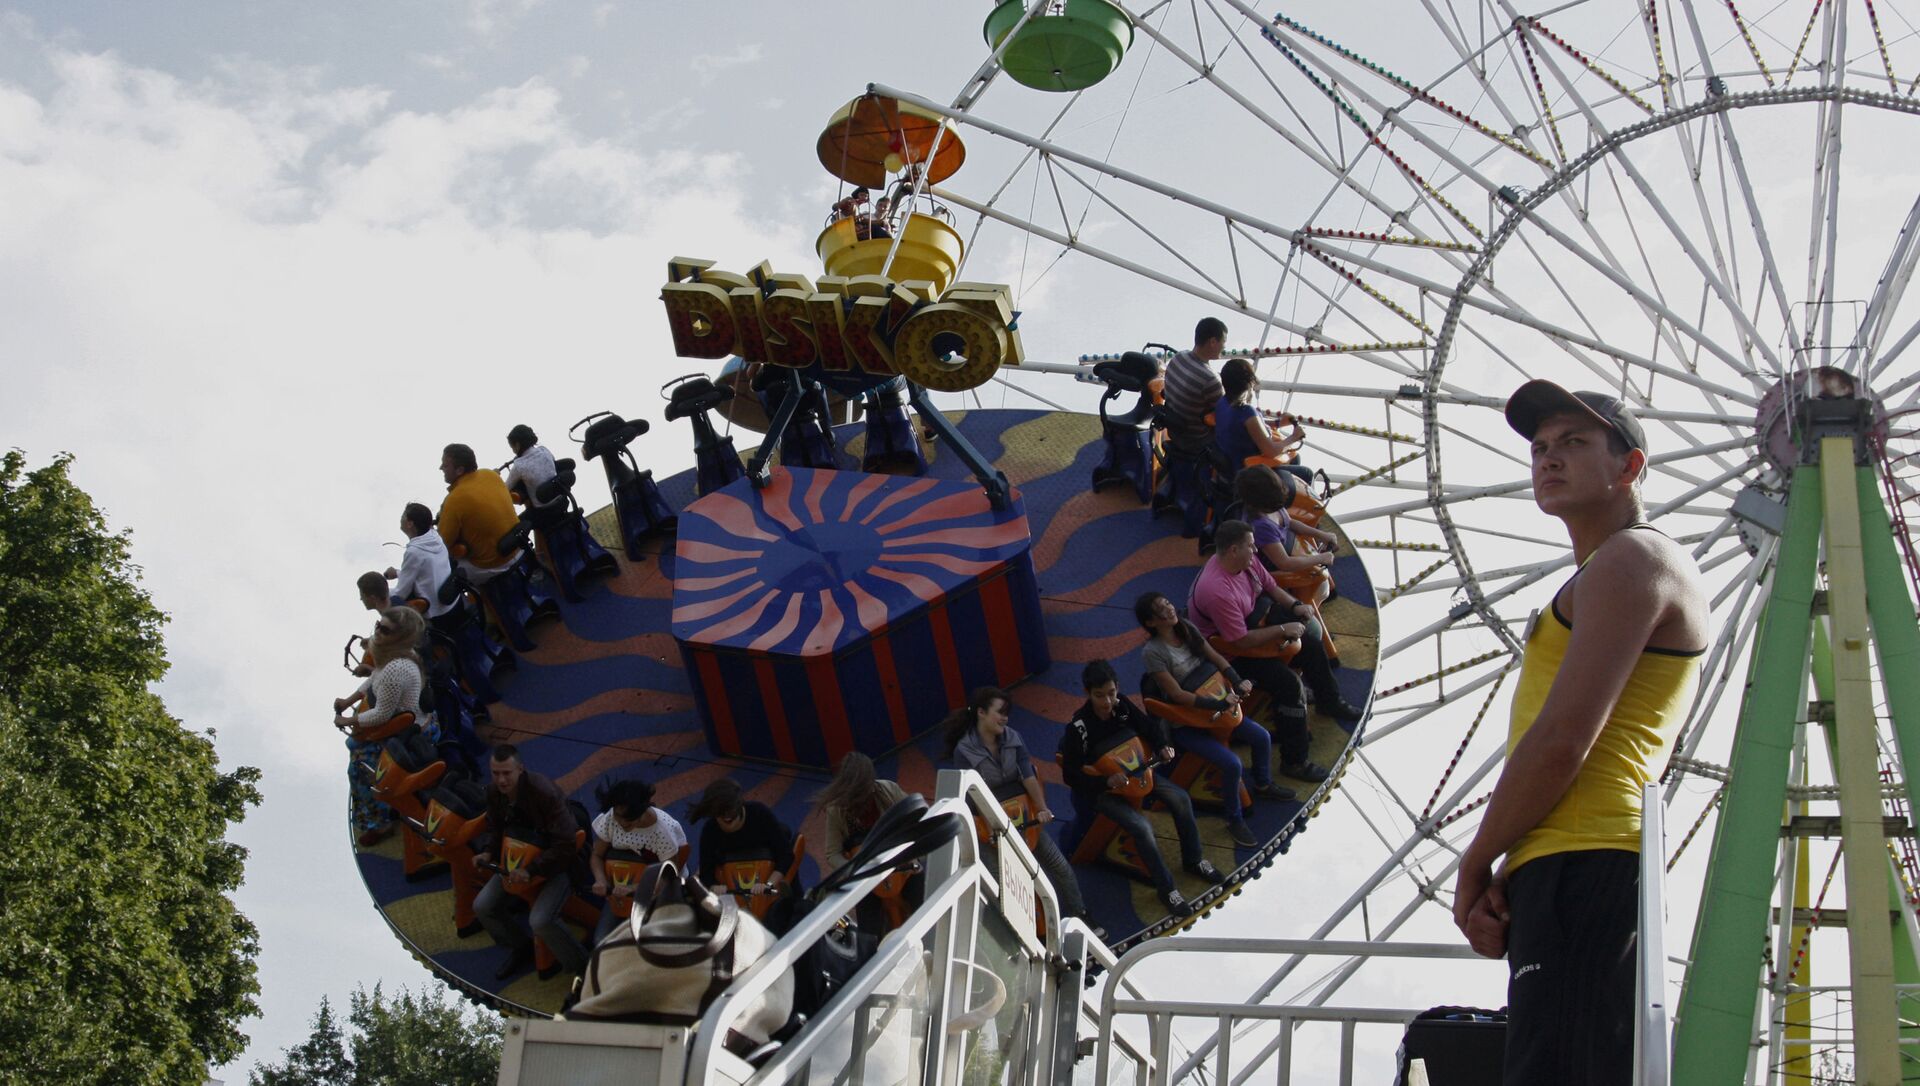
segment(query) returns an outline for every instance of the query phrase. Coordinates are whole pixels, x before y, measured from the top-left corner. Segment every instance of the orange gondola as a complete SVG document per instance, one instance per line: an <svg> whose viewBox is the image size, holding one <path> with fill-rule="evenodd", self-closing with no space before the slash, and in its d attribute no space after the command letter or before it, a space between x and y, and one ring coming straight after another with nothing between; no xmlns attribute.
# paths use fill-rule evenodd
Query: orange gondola
<svg viewBox="0 0 1920 1086"><path fill-rule="evenodd" d="M835 113L816 143L819 160L830 173L850 184L878 188L886 183L887 174L900 171L911 164L925 164L925 183L935 184L954 174L965 160L964 141L937 115L890 97L870 94L854 99Z"/></svg>

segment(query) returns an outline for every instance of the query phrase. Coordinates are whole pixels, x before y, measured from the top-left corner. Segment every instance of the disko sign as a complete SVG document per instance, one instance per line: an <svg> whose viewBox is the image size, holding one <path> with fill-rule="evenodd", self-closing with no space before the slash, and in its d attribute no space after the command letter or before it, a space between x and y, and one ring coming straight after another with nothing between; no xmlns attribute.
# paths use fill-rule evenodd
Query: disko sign
<svg viewBox="0 0 1920 1086"><path fill-rule="evenodd" d="M845 393L879 385L899 374L932 391L962 391L984 384L1002 365L1018 365L1024 356L1007 285L958 282L935 299L929 283L896 283L878 276L823 277L816 282L795 274L774 274L765 262L743 275L713 270L711 262L675 257L662 293L677 355L713 359L738 355L746 360L812 371L822 382Z"/></svg>

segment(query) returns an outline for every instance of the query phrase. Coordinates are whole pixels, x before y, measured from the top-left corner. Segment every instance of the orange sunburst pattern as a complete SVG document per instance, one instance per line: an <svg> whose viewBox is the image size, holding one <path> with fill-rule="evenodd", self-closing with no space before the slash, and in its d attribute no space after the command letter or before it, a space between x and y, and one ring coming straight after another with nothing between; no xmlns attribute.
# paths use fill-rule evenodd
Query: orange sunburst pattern
<svg viewBox="0 0 1920 1086"><path fill-rule="evenodd" d="M834 651L881 629L888 617L936 601L1018 554L1030 540L1025 514L1017 499L1010 510L995 511L977 484L930 478L907 478L796 468L778 470L766 489L733 488L704 497L682 513L676 552L673 633L683 641L763 652L815 655Z"/></svg>

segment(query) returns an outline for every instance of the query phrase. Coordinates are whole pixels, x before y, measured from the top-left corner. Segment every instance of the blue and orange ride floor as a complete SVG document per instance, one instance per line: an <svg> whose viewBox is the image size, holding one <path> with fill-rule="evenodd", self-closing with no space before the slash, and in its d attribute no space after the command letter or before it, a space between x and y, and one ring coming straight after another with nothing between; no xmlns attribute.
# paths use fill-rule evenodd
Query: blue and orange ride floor
<svg viewBox="0 0 1920 1086"><path fill-rule="evenodd" d="M721 758L708 749L679 651L669 630L675 560L670 538L642 563L622 562L621 572L530 632L540 647L521 656L518 669L496 681L502 695L482 733L489 741L516 743L530 769L550 776L593 811L595 784L625 775L639 775L656 785L656 803L685 823L685 811L710 781L729 775L806 837L812 854L801 875L808 886L817 881L825 828L811 801L827 780L823 772ZM1051 808L1061 817L1048 831L1066 833L1073 804L1052 758L1067 720L1083 700L1078 676L1085 661L1105 657L1120 671L1122 692L1137 691L1144 634L1133 617L1132 602L1153 589L1183 604L1200 560L1194 540L1179 537L1177 515L1153 519L1128 486L1089 492L1091 474L1102 453L1098 418L1058 412L983 410L951 415L961 432L1005 473L1024 498L1052 665L1013 690L1012 725L1034 750ZM530 971L500 983L492 977L504 954L484 932L462 940L454 933L451 884L442 868L409 883L403 876L397 837L357 854L363 878L378 908L407 947L457 988L501 1007L548 1014L557 1011L571 978L563 974L542 982ZM1199 878L1181 874L1181 891L1211 909L1276 859L1338 784L1338 775L1317 790L1296 781L1300 801L1255 803L1245 815L1260 844L1236 847L1218 814L1198 813L1208 856L1231 880L1211 897ZM1338 595L1322 609L1344 665L1335 673L1348 700L1365 706L1372 692L1379 632L1374 590L1364 566L1345 537L1334 572ZM1177 928L1149 886L1105 865L1082 865L1077 872L1093 919L1121 946ZM936 717L915 722L916 740L877 763L881 774L930 797L940 754ZM1313 760L1343 769L1354 729L1315 714ZM971 479L959 459L929 444L930 475L944 479ZM899 660L903 681L938 683L938 660ZM694 501L691 470L661 483L676 509ZM1178 846L1166 814L1154 814L1164 856L1178 858ZM861 426L841 427L842 448L857 465ZM610 512L593 517L596 535L613 540ZM740 434L742 450L758 435Z"/></svg>

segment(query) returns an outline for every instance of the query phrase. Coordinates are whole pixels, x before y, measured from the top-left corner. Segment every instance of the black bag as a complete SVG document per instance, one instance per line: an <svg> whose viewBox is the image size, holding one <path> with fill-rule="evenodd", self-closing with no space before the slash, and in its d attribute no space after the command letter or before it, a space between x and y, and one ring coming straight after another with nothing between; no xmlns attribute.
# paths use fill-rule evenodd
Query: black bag
<svg viewBox="0 0 1920 1086"><path fill-rule="evenodd" d="M1405 1085L1411 1059L1424 1059L1429 1086L1500 1086L1503 1080L1507 1012L1468 1007L1442 1006L1424 1011L1408 1024L1399 1050L1395 1086Z"/></svg>
<svg viewBox="0 0 1920 1086"><path fill-rule="evenodd" d="M898 870L920 859L958 836L966 821L956 813L926 819L927 803L917 795L908 795L884 812L866 835L856 854L795 903L793 924L798 924L839 888L881 872ZM877 952L880 935L864 929L849 915L807 949L795 964L795 1010L809 1018L817 1014Z"/></svg>

